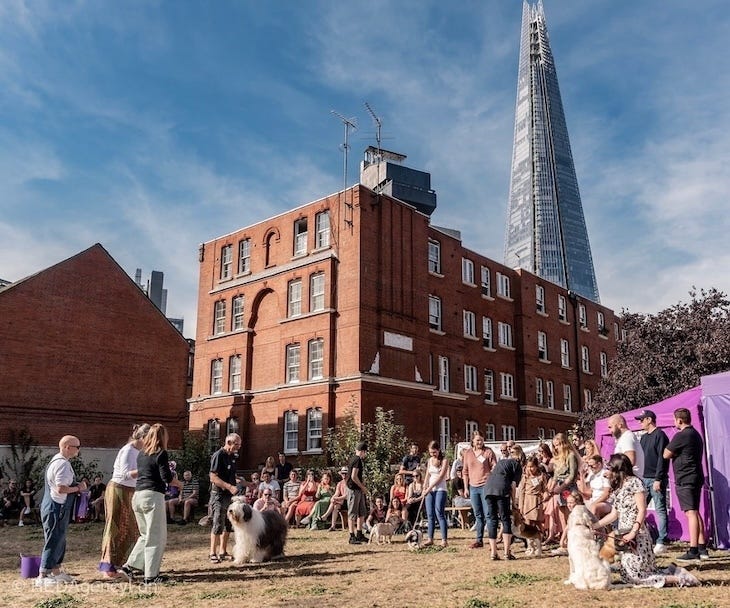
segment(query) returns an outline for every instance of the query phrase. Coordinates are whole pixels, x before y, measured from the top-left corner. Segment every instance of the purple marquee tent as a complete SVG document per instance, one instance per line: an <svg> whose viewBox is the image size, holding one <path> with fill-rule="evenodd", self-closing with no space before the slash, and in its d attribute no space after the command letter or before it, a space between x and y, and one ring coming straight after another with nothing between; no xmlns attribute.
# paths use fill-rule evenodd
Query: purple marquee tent
<svg viewBox="0 0 730 608"><path fill-rule="evenodd" d="M700 507L708 536L714 539L715 547L723 549L730 549L730 372L702 377L701 385L646 407L656 413L658 427L663 429L671 439L677 431L673 426L673 411L682 406L691 412L693 426L700 432L705 442L705 472L710 484L703 491ZM668 501L668 535L670 539L689 540L687 521L679 507L675 491L673 472L670 464L670 481ZM615 440L608 430L608 418L596 420L595 437L602 455L606 459L614 452ZM644 407L623 413L631 430L641 432L640 424L634 418ZM652 505L647 516L653 518Z"/></svg>

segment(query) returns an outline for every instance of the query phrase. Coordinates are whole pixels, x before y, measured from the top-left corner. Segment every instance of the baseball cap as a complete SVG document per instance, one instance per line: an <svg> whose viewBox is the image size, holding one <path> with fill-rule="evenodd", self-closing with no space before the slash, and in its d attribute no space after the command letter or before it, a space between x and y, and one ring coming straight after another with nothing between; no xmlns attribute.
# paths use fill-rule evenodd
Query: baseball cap
<svg viewBox="0 0 730 608"><path fill-rule="evenodd" d="M656 415L653 411L645 409L640 412L635 416L635 420L642 420L645 418L651 418L655 423L656 419Z"/></svg>
<svg viewBox="0 0 730 608"><path fill-rule="evenodd" d="M348 468L346 467L342 467L339 472L343 474L349 473L348 472Z"/></svg>

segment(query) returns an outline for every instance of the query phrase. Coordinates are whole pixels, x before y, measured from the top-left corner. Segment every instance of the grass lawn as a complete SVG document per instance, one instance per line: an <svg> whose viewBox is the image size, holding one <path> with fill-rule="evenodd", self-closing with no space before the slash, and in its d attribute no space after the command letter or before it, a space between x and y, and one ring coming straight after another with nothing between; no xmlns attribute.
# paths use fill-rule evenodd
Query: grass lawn
<svg viewBox="0 0 730 608"><path fill-rule="evenodd" d="M713 552L713 559L691 569L704 582L701 588L675 589L647 589L619 588L608 591L578 591L562 582L568 575L567 557L525 558L521 543L515 550L517 561L490 561L488 549L469 550L473 532L449 529L450 545L446 550L431 548L415 553L408 550L402 536L395 537L392 545L349 545L344 532L292 530L283 560L266 564L235 567L229 562L214 565L208 561L208 527L170 525L162 572L171 576L170 583L147 588L128 583L107 582L97 574L102 524L75 524L70 527L65 569L80 580L80 585L41 591L19 576L19 554L38 554L42 547L42 529L38 526L0 528L0 605L15 608L200 607L341 607L454 608L507 608L553 606L597 608L622 607L704 608L730 606L730 552ZM658 562L666 566L687 547L676 546Z"/></svg>

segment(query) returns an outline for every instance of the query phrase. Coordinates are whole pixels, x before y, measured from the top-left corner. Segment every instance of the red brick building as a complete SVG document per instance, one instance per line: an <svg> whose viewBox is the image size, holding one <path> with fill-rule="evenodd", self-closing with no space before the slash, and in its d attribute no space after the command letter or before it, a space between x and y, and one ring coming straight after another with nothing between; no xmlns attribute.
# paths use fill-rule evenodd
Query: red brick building
<svg viewBox="0 0 730 608"><path fill-rule="evenodd" d="M8 444L10 428L28 427L40 446L54 446L64 434L77 434L85 447L117 449L124 444L134 422L162 422L171 432L171 447L179 446L187 423L186 400L189 344L99 243L72 257L26 278L0 288L0 418L0 444Z"/></svg>
<svg viewBox="0 0 730 608"><path fill-rule="evenodd" d="M456 232L432 226L428 215L395 198L359 185L205 243L199 248L200 278L194 382L190 408L190 430L208 429L221 438L232 429L244 435L244 462L251 465L280 450L293 454L321 454L323 429L335 425L352 406L361 421L372 420L376 408L394 409L408 436L423 446L432 438L451 441L467 439L476 428L492 439L546 437L571 427L615 355L618 327L612 311L593 302L579 300L561 288L522 271L515 271L463 247Z"/></svg>

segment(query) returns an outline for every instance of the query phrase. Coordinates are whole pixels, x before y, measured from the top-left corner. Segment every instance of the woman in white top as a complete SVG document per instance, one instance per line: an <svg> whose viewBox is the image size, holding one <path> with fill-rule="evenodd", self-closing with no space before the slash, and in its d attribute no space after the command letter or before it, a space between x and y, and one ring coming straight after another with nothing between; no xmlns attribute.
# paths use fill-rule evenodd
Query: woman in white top
<svg viewBox="0 0 730 608"><path fill-rule="evenodd" d="M579 484L579 489L585 500L585 504L591 512L599 518L608 514L611 510L611 505L609 499L611 489L609 479L604 475L603 464L603 459L600 454L594 454L586 459L585 463L588 467L588 471L582 478Z"/></svg>
<svg viewBox="0 0 730 608"><path fill-rule="evenodd" d="M448 528L446 523L445 508L447 496L447 482L449 471L448 461L437 442L432 440L428 447L430 457L427 463L427 470L424 482L425 489L424 491L426 511L428 523L428 538L422 545L428 546L433 544L436 518L438 519L441 536L441 547L447 547Z"/></svg>

